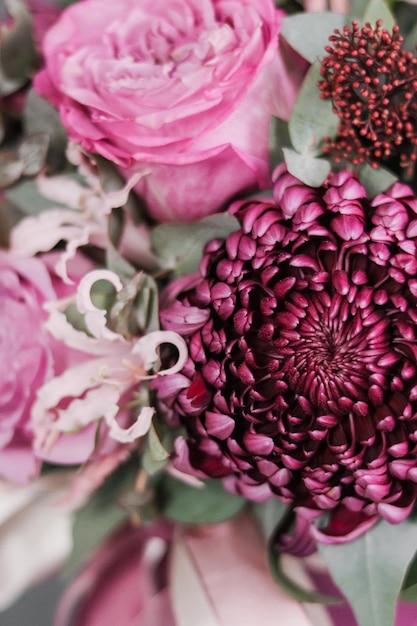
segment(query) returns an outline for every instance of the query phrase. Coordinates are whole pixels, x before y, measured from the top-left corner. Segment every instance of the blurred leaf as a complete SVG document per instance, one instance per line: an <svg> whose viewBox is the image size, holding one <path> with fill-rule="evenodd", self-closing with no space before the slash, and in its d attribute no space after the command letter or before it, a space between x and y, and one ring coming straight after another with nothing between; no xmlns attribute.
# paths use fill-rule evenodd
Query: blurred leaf
<svg viewBox="0 0 417 626"><path fill-rule="evenodd" d="M235 516L246 505L246 500L236 495L224 491L221 480L206 480L203 487L193 487L166 474L157 486L157 498L163 515L176 522L189 523L217 523Z"/></svg>
<svg viewBox="0 0 417 626"><path fill-rule="evenodd" d="M392 626L394 622L395 606L407 569L417 546L417 525L409 519L402 522L400 526L381 521L356 540L344 544L334 545L318 544L319 551L325 560L334 581L343 592L349 602L358 622L358 626Z"/></svg>
<svg viewBox="0 0 417 626"><path fill-rule="evenodd" d="M61 168L65 163L65 151L67 143L67 134L60 120L58 112L54 109L50 103L41 97L32 89L27 93L23 115L24 131L25 135L34 135L38 133L44 134L48 137L49 145L47 156L47 162L50 169L55 171Z"/></svg>
<svg viewBox="0 0 417 626"><path fill-rule="evenodd" d="M35 133L24 138L18 149L18 155L23 164L23 175L28 176L34 176L40 172L44 166L49 144L49 136L45 133Z"/></svg>
<svg viewBox="0 0 417 626"><path fill-rule="evenodd" d="M400 598L401 600L409 602L417 602L417 584L409 587L402 591L401 590Z"/></svg>
<svg viewBox="0 0 417 626"><path fill-rule="evenodd" d="M269 542L268 547L268 561L270 570L273 580L277 583L279 587L296 600L301 602L327 604L337 604L342 601L338 598L322 594L306 588L302 587L285 573L282 563L282 555L277 553L273 546L273 542Z"/></svg>
<svg viewBox="0 0 417 626"><path fill-rule="evenodd" d="M288 506L276 498L272 498L262 503L257 503L252 506L252 510L265 539L269 539L275 530L277 526L287 515L289 508Z"/></svg>
<svg viewBox="0 0 417 626"><path fill-rule="evenodd" d="M320 187L330 172L331 168L329 162L324 159L320 159L310 156L301 155L294 151L284 147L283 151L288 171L294 176L306 184L313 187Z"/></svg>
<svg viewBox="0 0 417 626"><path fill-rule="evenodd" d="M163 445L161 441L153 423L152 422L148 435L148 441L151 454L154 461L161 462L165 461L169 458L170 454Z"/></svg>
<svg viewBox="0 0 417 626"><path fill-rule="evenodd" d="M270 121L268 146L270 170L273 171L278 164L283 160L282 147L291 145L291 142L289 134L288 123L276 117L272 116Z"/></svg>
<svg viewBox="0 0 417 626"><path fill-rule="evenodd" d="M8 188L5 192L6 197L22 211L25 215L37 215L50 208L55 208L63 206L46 198L40 194L37 185L36 180L26 180L20 182L12 187Z"/></svg>
<svg viewBox="0 0 417 626"><path fill-rule="evenodd" d="M153 229L151 237L153 249L163 268L173 271L175 276L181 276L198 270L205 244L215 238L225 238L232 232L238 230L239 224L236 218L226 213L221 213L204 218L198 222L186 224L162 224Z"/></svg>
<svg viewBox="0 0 417 626"><path fill-rule="evenodd" d="M73 549L68 561L63 571L63 577L68 578L72 577L82 565L86 559L102 540L126 518L126 511L114 503L110 503L105 506L101 506L92 501L86 506L76 512L73 528Z"/></svg>
<svg viewBox="0 0 417 626"><path fill-rule="evenodd" d="M351 20L348 16L344 15L327 12L321 12L319 13L301 13L285 18L282 23L281 34L294 50L311 63L324 57L326 53L325 48L329 43L328 39L333 33L335 29L342 29L345 24L349 24Z"/></svg>
<svg viewBox="0 0 417 626"><path fill-rule="evenodd" d="M11 185L12 185L18 181L23 173L24 165L14 152L2 151L4 152L0 152L0 188L2 189Z"/></svg>
<svg viewBox="0 0 417 626"><path fill-rule="evenodd" d="M36 65L37 56L32 35L32 20L30 12L22 0L6 0L5 3L8 11L13 20L12 24L3 24L0 28L0 63L3 71L8 79L25 82L32 74Z"/></svg>
<svg viewBox="0 0 417 626"><path fill-rule="evenodd" d="M16 206L8 200L4 193L0 197L0 248L7 248L9 245L9 237L11 229L12 229L22 216Z"/></svg>
<svg viewBox="0 0 417 626"><path fill-rule="evenodd" d="M117 299L110 312L111 327L117 332L126 336L136 336L144 333L159 330L159 313L158 290L156 283L153 278L143 272L134 273L134 274L125 284L123 288L117 295ZM118 263L115 268L123 271L128 268L123 265L124 259L118 256ZM128 267L130 266L125 262Z"/></svg>
<svg viewBox="0 0 417 626"><path fill-rule="evenodd" d="M387 29L391 31L396 22L394 17L386 3L382 0L370 0L366 8L363 18L363 22L366 23L368 22L374 25L378 19L382 19L383 23L383 28Z"/></svg>
<svg viewBox="0 0 417 626"><path fill-rule="evenodd" d="M369 164L365 164L359 168L359 177L360 181L365 188L367 192L368 197L371 198L384 191L398 180L398 177L388 170L380 166L374 170Z"/></svg>
<svg viewBox="0 0 417 626"><path fill-rule="evenodd" d="M63 572L64 577L72 577L85 560L102 540L127 517L127 511L121 504L126 495L133 491L138 469L137 459L133 457L119 466L113 473L108 476L100 488L92 494L91 498L87 504L76 512L73 530L73 550Z"/></svg>
<svg viewBox="0 0 417 626"><path fill-rule="evenodd" d="M333 137L336 133L339 125L339 118L332 112L332 99L321 99L318 84L320 78L320 62L315 62L307 73L294 104L289 125L289 132L292 144L296 151L304 155L316 156L321 153L323 138L327 136Z"/></svg>

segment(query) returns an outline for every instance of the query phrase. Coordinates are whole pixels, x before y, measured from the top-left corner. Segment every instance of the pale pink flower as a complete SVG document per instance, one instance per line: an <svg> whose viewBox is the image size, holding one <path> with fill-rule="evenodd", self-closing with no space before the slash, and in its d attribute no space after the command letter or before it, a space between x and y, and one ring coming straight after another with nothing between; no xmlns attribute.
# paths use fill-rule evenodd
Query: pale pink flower
<svg viewBox="0 0 417 626"><path fill-rule="evenodd" d="M68 148L68 156L72 162L78 166L80 174L84 180L83 184L64 174L48 177L41 175L36 179L40 195L61 205L44 211L37 215L25 217L12 229L10 246L16 255L30 256L51 250L60 242L65 241L66 245L63 251L59 254L55 268L56 272L64 281L69 282L67 265L75 256L79 248L88 244L105 249L108 244L108 219L112 209L124 206L132 188L139 179L139 175L133 175L122 188L106 192L103 188L98 175L85 167L80 153L73 145ZM150 230L143 224L135 225L126 211L124 215L126 223L118 251L128 259L145 267L153 266L155 261L150 249Z"/></svg>
<svg viewBox="0 0 417 626"><path fill-rule="evenodd" d="M32 410L32 425L35 435L35 451L40 458L60 464L86 462L94 453L95 458L109 454L115 450L115 444L130 444L148 432L155 409L149 405L147 397L140 399L140 382L176 373L183 365L188 355L184 340L176 333L164 331L155 331L130 341L107 327L105 312L95 307L91 301L90 290L97 280L108 280L118 292L123 288L118 276L108 270L95 270L85 275L78 286L76 300L78 311L84 315L84 320L90 335L76 329L68 323L64 312L69 300L52 302L45 306L50 315L44 327L64 345L85 355L84 361L72 367L66 368L59 376L51 378L39 389ZM178 361L169 368L156 371L154 367L158 360L158 347L164 343L174 344L178 352ZM124 404L132 401L134 393L136 397L137 414L133 422L129 411L123 409ZM96 440L97 426L102 420L103 424L99 444Z"/></svg>

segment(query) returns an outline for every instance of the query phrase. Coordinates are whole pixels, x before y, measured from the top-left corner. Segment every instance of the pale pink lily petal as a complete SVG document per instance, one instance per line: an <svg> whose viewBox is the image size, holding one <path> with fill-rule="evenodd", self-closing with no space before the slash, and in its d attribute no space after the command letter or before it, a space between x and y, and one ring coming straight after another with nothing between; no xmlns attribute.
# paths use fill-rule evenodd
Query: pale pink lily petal
<svg viewBox="0 0 417 626"><path fill-rule="evenodd" d="M302 605L288 596L273 582L266 562L265 547L258 530L253 521L248 517L242 516L234 520L219 525L194 528L179 533L174 542L171 566L171 594L177 626L226 626L238 624L242 626L253 626L258 623L264 626L277 626L277 619L280 626L313 626Z"/></svg>
<svg viewBox="0 0 417 626"><path fill-rule="evenodd" d="M12 230L10 246L13 252L21 256L33 256L39 252L45 252L51 250L61 241L67 241L67 245L55 266L56 273L66 283L72 283L67 272L67 263L74 258L78 248L90 242L103 247L106 241L106 232L104 227L87 220L85 215L77 211L68 209L50 209L37 216L30 216L20 221Z"/></svg>
<svg viewBox="0 0 417 626"><path fill-rule="evenodd" d="M184 366L188 357L188 350L185 340L179 335L172 331L155 331L144 336L138 340L132 350L132 354L141 354L143 361L143 366L146 371L150 369L158 361L159 357L157 349L163 344L169 343L177 348L178 352L178 358L175 364L168 368L159 370L157 376L167 376L179 372Z"/></svg>
<svg viewBox="0 0 417 626"><path fill-rule="evenodd" d="M74 328L68 321L65 315L60 309L65 307L70 302L62 301L47 303L44 307L49 315L48 319L45 323L45 328L57 339L64 342L68 346L77 350L93 355L101 355L105 354L111 357L112 355L119 354L125 350L126 341L120 334L117 340L112 341L108 341L89 336L85 333Z"/></svg>
<svg viewBox="0 0 417 626"><path fill-rule="evenodd" d="M74 257L79 248L89 243L105 249L108 241L107 224L108 216L113 208L118 208L126 204L130 191L140 180L141 174L134 173L123 187L106 193L102 188L98 177L89 176L92 187L84 186L65 176L48 177L40 176L37 180L40 193L50 200L60 203L72 209L62 208L50 209L36 216L30 216L21 220L13 230L11 236L11 246L16 255L33 256L37 253L51 250L61 241L67 241L66 246L55 267L57 273L67 284L72 282L67 273L67 265ZM143 251L139 256L148 265L153 263L153 257L150 251L149 233L143 227L140 232Z"/></svg>
<svg viewBox="0 0 417 626"><path fill-rule="evenodd" d="M128 428L122 428L118 423L115 415L110 414L105 416L106 421L110 429L109 434L113 439L121 443L130 443L143 436L147 433L151 425L153 416L155 412L154 407L144 407L138 416L135 423Z"/></svg>
<svg viewBox="0 0 417 626"><path fill-rule="evenodd" d="M105 310L97 308L93 303L91 299L91 290L95 283L101 280L107 281L112 284L117 292L122 291L123 285L118 275L109 270L93 270L86 275L80 282L77 290L76 301L77 310L84 315L84 320L87 327L91 334L98 339L113 340L115 339L120 340L120 334L114 332L108 329L106 325L107 320Z"/></svg>

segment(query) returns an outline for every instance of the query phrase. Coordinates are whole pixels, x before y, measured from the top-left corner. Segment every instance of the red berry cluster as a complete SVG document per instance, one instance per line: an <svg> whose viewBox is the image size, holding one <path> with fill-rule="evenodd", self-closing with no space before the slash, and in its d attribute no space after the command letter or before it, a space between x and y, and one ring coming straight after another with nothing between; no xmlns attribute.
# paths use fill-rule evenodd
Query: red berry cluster
<svg viewBox="0 0 417 626"><path fill-rule="evenodd" d="M374 29L369 23L360 28L356 21L343 28L343 33L336 29L329 39L331 44L326 47L327 56L322 60L319 86L322 99L332 98L333 109L340 119L338 133L335 139L326 138L325 151L331 153L337 162L345 159L356 165L367 161L375 168L381 162L388 162L394 158L411 174L414 170L417 153L417 59L413 54L402 49L403 38L399 33L399 26L394 26L391 33L382 27L382 20L378 20Z"/></svg>

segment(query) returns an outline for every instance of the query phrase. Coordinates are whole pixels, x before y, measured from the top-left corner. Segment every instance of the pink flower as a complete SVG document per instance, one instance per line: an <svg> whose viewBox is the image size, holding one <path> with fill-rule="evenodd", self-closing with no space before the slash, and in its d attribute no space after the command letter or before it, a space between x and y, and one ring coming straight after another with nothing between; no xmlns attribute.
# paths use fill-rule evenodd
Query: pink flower
<svg viewBox="0 0 417 626"><path fill-rule="evenodd" d="M81 573L68 589L61 602L54 622L55 626L111 626L118 624L125 626L175 626L169 595L167 575L167 557L172 537L172 527L161 522L151 525L137 528L127 525L123 526L109 537L107 541L94 553ZM73 620L68 618L73 614Z"/></svg>
<svg viewBox="0 0 417 626"><path fill-rule="evenodd" d="M127 456L125 450L132 448L130 444L147 433L155 410L150 404L147 392L140 393L140 382L175 373L181 369L187 357L187 352L184 340L174 332L154 331L139 337L129 339L107 327L105 311L95 307L91 300L91 289L96 281L105 280L112 284L117 293L124 287L118 276L109 270L94 270L89 272L79 281L73 303L82 316L88 333L78 330L68 322L64 311L70 300L52 302L45 306L49 314L45 327L66 350L75 351L79 356L78 362L71 363L39 388L31 412L32 426L35 434L34 447L38 456L53 463L62 464L76 464L90 462L86 474L73 490L73 498L89 490L89 484L93 488ZM172 367L153 372L154 366L158 361L158 349L161 343L175 344L178 352L178 362ZM131 410L124 408L131 403Z"/></svg>
<svg viewBox="0 0 417 626"><path fill-rule="evenodd" d="M180 295L161 314L164 327L184 335L191 355L183 371L166 383L161 381L161 395L172 419L178 418L186 428L188 437L176 440L177 468L195 475L224 478L225 486L254 500L264 500L273 494L296 506L300 514L310 521L326 510L330 512L327 541L345 541L368 529L379 517L396 524L409 515L417 498L416 379L417 367L415 302L417 287L415 198L410 188L396 184L369 203L362 186L349 172L332 175L320 189L308 188L280 167L277 171L273 198L235 203L230 210L240 221L240 229L223 240L217 239L208 243L201 263L201 280L183 281ZM186 320L191 316L194 321L191 333Z"/></svg>
<svg viewBox="0 0 417 626"><path fill-rule="evenodd" d="M253 520L247 517L240 517L232 521L217 525L175 529L160 522L134 529L126 525L113 534L95 554L64 596L59 608L54 626L149 626L252 626L256 624L275 626L278 614L280 626L314 626L303 606L288 596L273 582L268 569L263 541ZM256 588L256 603L252 594Z"/></svg>
<svg viewBox="0 0 417 626"><path fill-rule="evenodd" d="M88 0L69 7L46 35L43 50L47 67L34 78L37 90L57 106L70 138L80 143L85 150L98 153L116 163L127 176L134 171L143 175L136 188L146 199L151 216L160 221L197 219L214 212L237 193L267 186L270 182L267 155L267 139L270 114L282 114L280 73L284 65L277 55L278 32L283 14L275 9L272 0L178 0L168 3L163 0L122 0L112 4L105 0ZM295 91L292 87L292 93L283 93L285 103L294 101ZM286 89L289 82L284 76Z"/></svg>
<svg viewBox="0 0 417 626"><path fill-rule="evenodd" d="M38 474L40 463L35 457L32 448L33 433L30 423L30 414L38 389L55 374L57 362L63 368L66 361L66 350L59 347L44 327L47 315L43 308L45 302L56 299L60 286L60 281L53 281L47 265L47 259L19 258L6 251L0 251L0 346L0 476L18 482L23 483Z"/></svg>

